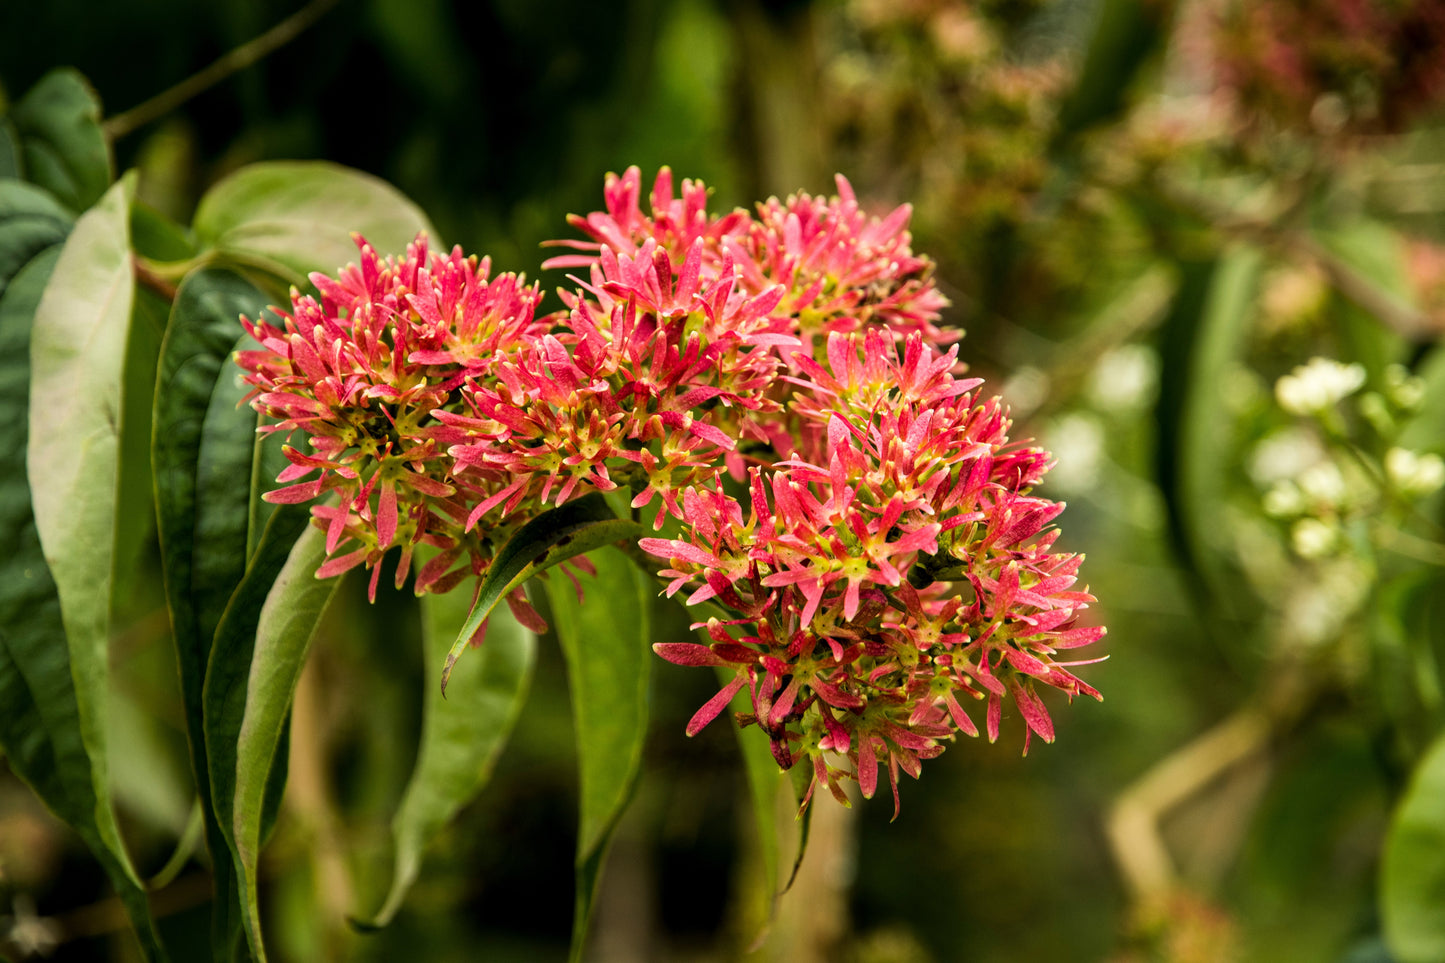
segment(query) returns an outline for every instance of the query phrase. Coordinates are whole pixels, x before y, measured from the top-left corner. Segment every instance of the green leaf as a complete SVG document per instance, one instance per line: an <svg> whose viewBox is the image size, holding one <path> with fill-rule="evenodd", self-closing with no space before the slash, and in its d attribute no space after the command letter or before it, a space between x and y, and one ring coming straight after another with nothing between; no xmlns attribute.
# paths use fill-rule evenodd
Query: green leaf
<svg viewBox="0 0 1445 963"><path fill-rule="evenodd" d="M240 894L240 869L235 837L237 781L240 733L246 710L261 613L273 586L309 520L309 511L302 505L279 505L260 536L241 583L232 594L216 630L202 690L203 730L212 808L221 837L238 870L232 876L216 871L218 920L212 938L223 943L234 931L220 913L237 913L234 921L239 928L244 902ZM235 897L233 902L222 901L227 892Z"/></svg>
<svg viewBox="0 0 1445 963"><path fill-rule="evenodd" d="M106 798L105 708L107 683L108 602L112 576L125 360L133 300L133 279L126 226L134 179L127 177L74 225L36 312L31 341L31 393L27 471L31 486L36 527L60 598L86 747L90 754L98 797ZM118 859L128 863L108 804L96 814L103 837Z"/></svg>
<svg viewBox="0 0 1445 963"><path fill-rule="evenodd" d="M458 625L467 618L469 598L462 590L443 595L426 594L421 599L426 676L423 697L423 729L416 765L391 826L395 855L395 867L391 886L380 911L359 926L383 927L395 916L420 871L424 852L455 814L478 795L487 782L517 720L529 689L536 655L536 636L503 610L492 618L485 642L476 654L457 667L448 699L442 697L439 685L440 668Z"/></svg>
<svg viewBox="0 0 1445 963"><path fill-rule="evenodd" d="M194 244L185 229L171 220L154 207L138 200L134 205L131 214L131 230L133 246L137 254L154 261L163 262L180 262L194 257L197 253Z"/></svg>
<svg viewBox="0 0 1445 963"><path fill-rule="evenodd" d="M60 244L67 237L74 219L72 215L50 195L37 187L16 180L0 180L0 295L5 286L31 259L50 246ZM25 331L29 331L31 319L25 318Z"/></svg>
<svg viewBox="0 0 1445 963"><path fill-rule="evenodd" d="M576 862L577 881L571 959L582 959L598 879L612 835L633 793L640 769L649 716L648 702L652 660L649 618L655 583L617 549L595 551L590 557L597 570L596 578L581 580L586 601L580 601L570 579L554 575L545 583L554 627L567 664L580 771L579 829Z"/></svg>
<svg viewBox="0 0 1445 963"><path fill-rule="evenodd" d="M248 556L249 486L236 481L250 478L255 441L255 414L239 404L246 391L229 359L236 344L240 313L253 314L268 302L266 296L240 276L220 269L206 269L189 274L178 290L161 353L156 385L152 455L163 571L176 648L186 725L216 881L214 958L225 959L241 930L239 914L229 923L224 915L234 897L235 880L230 849L212 805L205 744L203 688L212 642L228 602L244 576Z"/></svg>
<svg viewBox="0 0 1445 963"><path fill-rule="evenodd" d="M109 148L100 127L101 105L93 90L81 74L70 68L61 68L47 74L15 104L8 118L19 140L20 166L27 180L44 188L77 213L88 209L105 193L113 177Z"/></svg>
<svg viewBox="0 0 1445 963"><path fill-rule="evenodd" d="M1238 246L1214 261L1181 263L1182 279L1162 332L1160 393L1156 411L1159 428L1157 471L1165 500L1170 533L1177 551L1197 577L1187 580L1201 611L1211 618L1240 619L1246 616L1247 593L1232 566L1233 546L1220 541L1223 532L1214 515L1224 501L1233 444L1226 374L1243 353L1263 258L1257 249Z"/></svg>
<svg viewBox="0 0 1445 963"><path fill-rule="evenodd" d="M213 638L230 597L246 573L249 491L236 480L249 478L254 447L255 414L237 406L245 391L230 360L239 327L238 315L255 313L267 302L264 295L238 275L219 269L205 269L189 275L178 290L160 359L156 390L152 451L161 552L197 780L204 785L207 770L202 732L202 689ZM209 808L209 793L202 788L203 799Z"/></svg>
<svg viewBox="0 0 1445 963"><path fill-rule="evenodd" d="M263 605L257 626L255 645L236 750L235 791L232 807L234 840L245 925L251 952L262 963L267 959L260 929L257 871L268 792L274 785L270 778L304 663L318 624L339 583L339 579L318 580L314 574L325 559L325 533L309 526L296 542Z"/></svg>
<svg viewBox="0 0 1445 963"><path fill-rule="evenodd" d="M9 764L64 821L75 822L82 835L95 801L89 763L81 741L57 595L35 531L24 461L28 430L30 330L34 312L60 253L58 246L42 252L10 279L0 300L0 487L0 541L8 547L11 576L0 580L0 736Z"/></svg>
<svg viewBox="0 0 1445 963"><path fill-rule="evenodd" d="M472 610L449 652L441 675L441 688L445 691L454 664L501 599L532 577L561 562L612 542L637 537L642 531L641 525L629 519L617 519L601 494L593 493L543 513L522 526L496 554L480 586Z"/></svg>
<svg viewBox="0 0 1445 963"><path fill-rule="evenodd" d="M217 184L201 199L192 225L199 243L239 262L262 267L304 288L310 272L334 273L341 265L358 260L351 234L364 235L379 253L400 253L420 231L434 234L423 212L387 183L358 171L325 162L266 162L247 166Z"/></svg>
<svg viewBox="0 0 1445 963"><path fill-rule="evenodd" d="M1401 963L1437 963L1445 957L1445 880L1445 737L1438 738L1417 767L1388 832L1381 871L1380 904L1385 936L1393 957Z"/></svg>
<svg viewBox="0 0 1445 963"><path fill-rule="evenodd" d="M145 895L122 847L109 799L104 757L97 759L86 735L97 716L85 718L72 669L73 653L67 642L60 596L45 558L35 521L25 463L30 419L32 323L65 255L55 242L13 273L0 276L0 457L0 543L7 547L11 576L0 581L0 741L11 769L23 778L61 819L73 827L95 854L119 894L149 960L166 958L148 911ZM32 189L0 184L0 251L15 253L13 220L4 216L5 204ZM31 196L41 208L54 203L35 190ZM105 636L101 634L99 655L102 673L105 668ZM98 230L93 221L86 229L92 242ZM105 593L95 594L104 618ZM100 543L109 539L108 523Z"/></svg>

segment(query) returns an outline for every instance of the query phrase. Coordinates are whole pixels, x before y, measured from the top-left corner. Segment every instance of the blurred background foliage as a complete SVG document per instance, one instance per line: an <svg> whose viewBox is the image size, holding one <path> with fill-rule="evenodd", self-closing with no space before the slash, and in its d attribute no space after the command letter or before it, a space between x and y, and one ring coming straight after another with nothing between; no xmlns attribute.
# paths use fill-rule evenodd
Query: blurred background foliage
<svg viewBox="0 0 1445 963"><path fill-rule="evenodd" d="M970 365L1013 405L1016 437L1038 436L1059 459L1043 493L1068 500L1062 545L1082 551L1111 661L1086 671L1107 699L1054 713L1060 741L1019 759L1019 719L999 746L961 742L905 791L902 817L890 825L887 805L818 809L809 856L765 944L749 950L766 910L754 889L744 784L731 735L716 725L689 742L681 727L709 692L704 675L657 663L645 774L603 877L592 960L1118 961L1432 960L1392 906L1441 895L1440 877L1410 864L1408 834L1386 838L1402 797L1426 827L1445 825L1445 800L1408 793L1412 773L1445 722L1441 451L1445 446L1445 126L1445 5L1434 0L624 0L332 0L317 24L262 60L139 127L126 112L296 12L286 0L53 0L0 6L0 101L14 101L57 64L78 67L103 100L118 170L140 169L139 197L183 225L210 183L255 159L324 158L377 174L417 201L445 239L513 271L533 268L541 240L568 235L564 215L599 207L602 172L634 164L706 180L719 210L799 189L825 194L838 170L877 211L912 201L915 249L933 255ZM297 698L283 818L263 860L263 904L280 959L547 960L567 953L577 781L562 657L544 640L532 693L488 791L448 831L394 925L358 934L346 918L385 885L385 828L414 761L422 670L416 603L395 593L368 607L356 582L325 623ZM139 576L113 646L115 795L142 872L155 872L186 829L193 794L159 580ZM0 780L0 954L82 960L131 958L122 915L84 850L8 772ZM205 958L209 877L197 859L154 899L177 960ZM658 639L684 636L686 615L658 603Z"/></svg>

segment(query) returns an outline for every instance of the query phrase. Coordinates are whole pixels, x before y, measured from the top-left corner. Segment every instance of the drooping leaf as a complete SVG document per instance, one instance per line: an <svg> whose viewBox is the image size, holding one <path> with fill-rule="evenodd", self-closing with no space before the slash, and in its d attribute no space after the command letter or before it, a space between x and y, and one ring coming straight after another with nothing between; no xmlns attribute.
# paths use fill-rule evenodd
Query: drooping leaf
<svg viewBox="0 0 1445 963"><path fill-rule="evenodd" d="M255 443L255 414L238 405L245 392L230 361L242 313L253 314L266 304L268 298L242 277L220 269L204 269L187 276L177 293L161 354L156 387L152 454L163 569L175 643L192 763L201 800L216 886L213 956L225 960L241 931L239 912L228 923L225 915L235 899L232 857L212 806L204 734L203 684L216 630L231 596L246 572L250 487L237 481L249 478Z"/></svg>
<svg viewBox="0 0 1445 963"><path fill-rule="evenodd" d="M158 960L166 957L150 917L145 895L122 846L109 798L104 757L94 755L96 744L86 738L99 718L92 691L81 694L71 667L77 654L68 642L61 600L44 553L32 509L32 496L26 466L30 424L32 326L48 291L68 253L72 279L83 252L50 244L17 271L0 278L0 314L0 544L6 545L10 576L0 582L0 738L11 769L27 781L50 808L80 835L97 857L121 898L148 959ZM95 588L91 603L101 608L99 651L80 652L80 658L99 656L101 673L105 671L105 591ZM6 229L16 223L0 213L0 251L16 252L15 235ZM0 204L25 196L32 189L0 184ZM102 245L107 230L91 220L82 241ZM97 539L97 550L107 555L112 524L108 518ZM35 191L29 196L42 207L54 203ZM88 717L82 713L82 699L89 697ZM89 682L95 684L92 664ZM28 234L27 245L38 235Z"/></svg>
<svg viewBox="0 0 1445 963"><path fill-rule="evenodd" d="M391 826L395 855L393 879L381 910L360 925L371 927L387 925L400 908L421 867L423 853L457 812L477 796L486 784L525 702L536 657L536 636L505 611L494 614L485 642L478 652L457 666L448 697L443 699L439 684L440 669L458 626L467 618L470 598L463 590L441 595L426 594L421 599L425 664L425 689L423 695L423 729L416 765Z"/></svg>
<svg viewBox="0 0 1445 963"><path fill-rule="evenodd" d="M613 549L594 552L590 557L597 570L597 577L581 579L585 596L580 602L570 579L555 574L545 583L554 628L567 664L580 771L579 831L576 859L577 880L571 958L576 962L582 957L599 876L613 832L632 795L640 768L649 715L648 703L652 660L649 616L655 584L623 554Z"/></svg>
<svg viewBox="0 0 1445 963"><path fill-rule="evenodd" d="M1386 941L1394 958L1401 963L1433 963L1445 958L1445 887L1445 738L1440 736L1418 764L1409 787L1393 817L1386 841L1380 879L1380 907Z"/></svg>
<svg viewBox="0 0 1445 963"><path fill-rule="evenodd" d="M311 526L297 540L261 609L236 752L235 792L233 804L234 838L246 931L252 954L263 963L266 957L260 926L257 871L268 791L272 787L271 774L305 660L318 623L341 581L337 579L318 580L314 574L325 559L325 534Z"/></svg>
<svg viewBox="0 0 1445 963"><path fill-rule="evenodd" d="M1222 531L1212 513L1223 503L1232 446L1226 374L1242 354L1263 259L1258 249L1239 246L1213 261L1181 264L1182 279L1162 332L1160 391L1156 411L1159 433L1157 471L1166 506L1170 535L1183 561L1197 574L1190 582L1201 610L1210 618L1239 619L1247 613L1247 595L1232 567L1232 546L1218 542Z"/></svg>
<svg viewBox="0 0 1445 963"><path fill-rule="evenodd" d="M109 149L100 126L101 106L93 90L81 74L70 68L61 68L48 73L16 103L8 118L19 141L20 168L27 180L46 189L74 212L84 211L101 198L112 181L112 167Z"/></svg>
<svg viewBox="0 0 1445 963"><path fill-rule="evenodd" d="M58 590L76 681L83 731L102 798L105 790L104 711L107 683L108 602L112 573L125 360L134 289L126 226L134 178L126 178L75 224L36 311L31 340L31 377L27 469L37 530ZM119 859L123 851L114 822L101 814L102 828Z"/></svg>
<svg viewBox="0 0 1445 963"><path fill-rule="evenodd" d="M261 609L291 550L308 521L309 513L303 505L277 506L248 561L245 575L229 600L216 630L202 688L204 744L212 811L222 843L215 848L228 854L226 862L218 862L212 936L217 958L229 960L245 942L239 872L223 872L227 865L236 866L234 840L237 751Z"/></svg>
<svg viewBox="0 0 1445 963"><path fill-rule="evenodd" d="M335 272L338 267L358 259L351 237L353 232L365 236L380 253L400 253L419 231L434 234L424 214L395 188L365 173L325 162L263 162L245 167L215 185L200 201L192 226L199 244L243 264L259 266L304 287L311 271Z"/></svg>
<svg viewBox="0 0 1445 963"><path fill-rule="evenodd" d="M631 519L619 519L611 511L602 495L593 493L543 513L522 526L496 554L480 586L472 610L449 652L441 675L441 687L445 691L453 666L501 599L533 576L563 561L615 541L637 537L643 528Z"/></svg>

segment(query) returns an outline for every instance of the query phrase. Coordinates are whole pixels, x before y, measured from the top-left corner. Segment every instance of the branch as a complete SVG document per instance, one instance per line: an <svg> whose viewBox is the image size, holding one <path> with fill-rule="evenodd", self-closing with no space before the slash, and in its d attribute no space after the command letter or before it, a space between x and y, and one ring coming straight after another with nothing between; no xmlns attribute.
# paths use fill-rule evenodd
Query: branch
<svg viewBox="0 0 1445 963"><path fill-rule="evenodd" d="M1267 750L1272 742L1293 726L1323 690L1322 680L1306 674L1299 665L1277 663L1269 671L1272 685L1223 721L1155 764L1117 797L1108 815L1106 830L1113 855L1135 904L1146 904L1178 889L1178 869L1163 837L1162 824L1169 814L1200 794L1233 769Z"/></svg>
<svg viewBox="0 0 1445 963"><path fill-rule="evenodd" d="M1136 902L1174 889L1177 874L1176 867L1163 838L1160 825L1164 817L1229 771L1267 747L1272 731L1265 715L1248 705L1153 766L1117 798L1108 817L1107 833L1117 864Z"/></svg>
<svg viewBox="0 0 1445 963"><path fill-rule="evenodd" d="M184 103L235 73L248 67L288 43L314 24L340 0L311 0L307 5L263 34L229 52L202 70L141 104L104 121L102 128L107 139L112 143L174 110Z"/></svg>

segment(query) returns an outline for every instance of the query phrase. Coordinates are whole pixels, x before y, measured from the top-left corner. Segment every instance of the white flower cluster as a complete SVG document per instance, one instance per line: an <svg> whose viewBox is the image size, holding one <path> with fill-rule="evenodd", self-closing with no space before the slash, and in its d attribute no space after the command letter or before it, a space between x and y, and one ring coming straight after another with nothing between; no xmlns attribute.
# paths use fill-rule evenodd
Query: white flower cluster
<svg viewBox="0 0 1445 963"><path fill-rule="evenodd" d="M1412 375L1404 365L1392 364L1385 369L1386 390L1389 399L1397 408L1410 413L1420 408L1425 396L1425 386L1422 379Z"/></svg>
<svg viewBox="0 0 1445 963"><path fill-rule="evenodd" d="M1439 454L1415 452L1409 449L1394 447L1387 452L1384 459L1386 473L1392 485L1403 494L1416 497L1431 494L1445 485L1445 461Z"/></svg>
<svg viewBox="0 0 1445 963"><path fill-rule="evenodd" d="M1304 470L1295 478L1276 481L1266 492L1263 499L1263 506L1266 513L1274 517L1290 517L1308 513L1333 514L1347 507L1359 494L1352 490L1339 466L1329 461L1321 461Z"/></svg>
<svg viewBox="0 0 1445 963"><path fill-rule="evenodd" d="M1280 378L1275 385L1276 399L1285 410L1297 415L1312 415L1324 411L1361 388L1367 379L1365 369L1359 364L1344 364L1331 359L1316 357L1306 364L1295 368L1293 372Z"/></svg>

